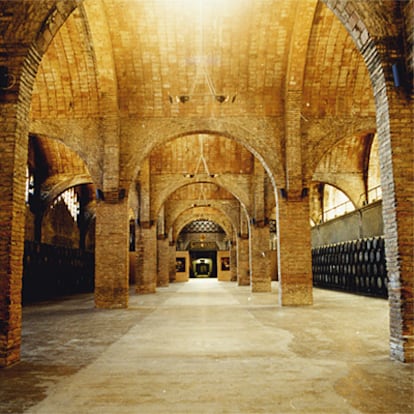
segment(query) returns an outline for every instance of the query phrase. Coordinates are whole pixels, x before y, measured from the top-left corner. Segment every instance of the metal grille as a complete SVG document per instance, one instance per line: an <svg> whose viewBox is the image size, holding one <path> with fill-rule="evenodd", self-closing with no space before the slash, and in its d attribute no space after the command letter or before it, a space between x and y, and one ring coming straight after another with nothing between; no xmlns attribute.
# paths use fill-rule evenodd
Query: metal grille
<svg viewBox="0 0 414 414"><path fill-rule="evenodd" d="M224 233L224 231L221 226L212 221L206 220L198 220L190 223L186 226L184 228L182 232L183 233Z"/></svg>

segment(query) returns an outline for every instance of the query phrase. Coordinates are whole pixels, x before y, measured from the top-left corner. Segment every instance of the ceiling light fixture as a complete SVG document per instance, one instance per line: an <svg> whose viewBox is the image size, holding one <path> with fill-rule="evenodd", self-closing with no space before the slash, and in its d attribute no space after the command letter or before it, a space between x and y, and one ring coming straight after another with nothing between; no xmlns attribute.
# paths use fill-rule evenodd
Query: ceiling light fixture
<svg viewBox="0 0 414 414"><path fill-rule="evenodd" d="M197 161L194 173L185 173L182 175L186 178L193 178L199 174L200 165L203 164L205 173L209 178L215 178L219 176L219 174L210 172L206 159L204 155L204 139L203 135L200 135L199 138L200 151L200 155Z"/></svg>
<svg viewBox="0 0 414 414"><path fill-rule="evenodd" d="M199 54L192 59L196 66L196 72L193 84L190 90L190 94L174 95L168 94L168 99L171 104L179 103L184 104L190 101L194 97L203 97L210 96L217 102L221 104L230 102L231 103L235 103L237 96L237 92L232 94L217 93L212 79L207 68L207 62L214 62L215 60L207 56L204 52L204 25L203 18L202 1L199 0L199 20L198 25L200 29L198 44ZM208 84L208 93L195 93L196 85L198 83Z"/></svg>

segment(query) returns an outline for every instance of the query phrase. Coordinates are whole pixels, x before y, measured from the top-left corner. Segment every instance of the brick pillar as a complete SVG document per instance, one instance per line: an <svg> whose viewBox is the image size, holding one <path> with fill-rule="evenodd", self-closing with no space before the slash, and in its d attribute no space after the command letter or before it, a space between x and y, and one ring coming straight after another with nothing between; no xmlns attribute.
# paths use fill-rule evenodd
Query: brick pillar
<svg viewBox="0 0 414 414"><path fill-rule="evenodd" d="M143 271L144 253L144 249L142 239L142 235L141 228L140 226L136 226L136 233L135 243L136 253L135 274L135 285L136 287L139 279L139 275L141 275Z"/></svg>
<svg viewBox="0 0 414 414"><path fill-rule="evenodd" d="M157 258L158 273L157 278L157 286L164 287L169 285L169 275L170 255L170 251L169 242L167 238L157 239L157 251L158 249Z"/></svg>
<svg viewBox="0 0 414 414"><path fill-rule="evenodd" d="M154 293L156 292L157 270L157 247L156 226L150 226L146 223L143 223L141 230L142 251L143 257L143 265L142 272L137 275L136 293L141 294Z"/></svg>
<svg viewBox="0 0 414 414"><path fill-rule="evenodd" d="M237 278L239 286L250 286L250 271L249 248L249 240L244 237L239 237L237 245L237 273L238 277Z"/></svg>
<svg viewBox="0 0 414 414"><path fill-rule="evenodd" d="M302 198L298 197L298 199L292 200L279 199L279 219L280 257L279 300L282 305L309 305L313 304L312 285L311 241L310 236L309 211L309 201L307 197Z"/></svg>
<svg viewBox="0 0 414 414"><path fill-rule="evenodd" d="M252 292L270 292L271 290L270 258L269 251L269 229L266 225L261 227L252 225L250 228L250 233L251 237L250 244L251 252Z"/></svg>
<svg viewBox="0 0 414 414"><path fill-rule="evenodd" d="M378 103L377 117L381 174L381 183L383 198L382 204L387 271L389 280L388 289L390 312L390 357L403 362L414 362L414 223L414 180L413 169L414 161L413 136L414 130L412 105L406 103L393 93L395 87L391 82L390 91L386 94L384 90L375 95Z"/></svg>
<svg viewBox="0 0 414 414"><path fill-rule="evenodd" d="M175 280L176 276L176 246L174 242L169 242L169 280L172 284Z"/></svg>
<svg viewBox="0 0 414 414"><path fill-rule="evenodd" d="M128 205L125 198L124 202L114 203L98 202L96 209L96 230L95 263L95 304L97 308L125 308L128 306L129 286L129 226Z"/></svg>
<svg viewBox="0 0 414 414"><path fill-rule="evenodd" d="M388 288L390 312L390 352L391 358L405 362L414 362L414 247L414 236L413 232L414 222L414 190L412 168L414 162L413 139L413 113L412 96L408 99L404 86L395 87L391 65L397 61L401 52L399 43L364 36L367 32L362 21L357 21L349 14L344 6L348 0L327 1L328 6L342 20L354 39L364 57L373 85L376 108L377 129L379 142L379 153L381 173L382 203L387 270L389 281ZM406 8L412 8L412 2L406 2Z"/></svg>
<svg viewBox="0 0 414 414"><path fill-rule="evenodd" d="M231 277L231 281L236 281L237 279L237 270L238 266L237 259L237 249L235 243L232 243L231 249L230 252L230 265Z"/></svg>
<svg viewBox="0 0 414 414"><path fill-rule="evenodd" d="M21 332L21 291L22 285L25 215L25 180L28 146L27 131L19 131L15 133L18 128L15 122L16 113L12 106L2 105L1 111L3 122L0 131L0 151L1 155L0 182L0 220L1 224L0 235L0 367L7 367L20 360Z"/></svg>

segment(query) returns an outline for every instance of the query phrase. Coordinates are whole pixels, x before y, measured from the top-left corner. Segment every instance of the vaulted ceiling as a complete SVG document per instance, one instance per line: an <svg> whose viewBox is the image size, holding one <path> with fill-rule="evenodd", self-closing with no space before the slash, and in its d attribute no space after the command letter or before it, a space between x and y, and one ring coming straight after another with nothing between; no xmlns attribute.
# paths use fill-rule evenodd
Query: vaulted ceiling
<svg viewBox="0 0 414 414"><path fill-rule="evenodd" d="M320 180L331 171L354 174L355 165L340 162L360 148L361 140L355 140L355 136L372 133L375 128L375 107L371 83L365 63L353 40L340 21L322 0L78 0L77 6L53 37L41 61L34 86L30 114L34 131L41 122L69 122L65 130L69 136L74 121L117 117L121 125L132 120L165 120L237 118L242 130L244 119L270 119L283 132L288 122L300 123L302 163L308 163L309 177L316 171ZM186 136L183 131L182 137L156 147L150 158L150 170L153 175L189 173L197 167L205 168L205 162L200 163L200 139L206 149L203 157L212 173L250 174L254 172L252 155L246 148L224 136L199 133ZM54 5L63 10L69 3L50 0L26 1L2 0L0 14L0 34L5 44L19 41L29 45L46 24L60 24L57 15L50 12ZM349 2L349 15L364 18L364 24L373 36L398 36L394 23L401 10L397 1L367 0L360 2ZM51 155L54 146L42 143L51 160L60 156L68 171L78 168L79 158L63 154L61 146ZM275 149L280 145L282 161L290 137L276 137ZM361 119L360 130L348 135L348 127L353 117ZM326 152L341 141L341 149L334 157L326 157ZM138 131L129 133L129 141L143 132ZM121 160L123 148L130 148L131 144L121 141ZM292 103L292 93L300 97ZM260 142L261 136L251 138ZM337 124L332 128L333 118Z"/></svg>
<svg viewBox="0 0 414 414"><path fill-rule="evenodd" d="M361 111L366 114L374 114L374 108L371 87L366 67L350 36L340 22L324 4L313 0L256 1L240 0L213 1L165 0L148 1L136 0L106 0L93 2L86 0L83 9L77 9L59 31L42 61L33 96L32 113L34 118L96 115L108 109L100 107L99 94L101 81L112 82L118 111L125 116L151 117L212 116L275 116L285 114L285 90L292 85L303 90L302 108L305 116L348 114ZM189 100L183 105L175 99L181 96L188 96ZM214 96L222 96L229 100L220 104ZM110 56L104 59L99 53ZM114 66L100 68L104 64Z"/></svg>

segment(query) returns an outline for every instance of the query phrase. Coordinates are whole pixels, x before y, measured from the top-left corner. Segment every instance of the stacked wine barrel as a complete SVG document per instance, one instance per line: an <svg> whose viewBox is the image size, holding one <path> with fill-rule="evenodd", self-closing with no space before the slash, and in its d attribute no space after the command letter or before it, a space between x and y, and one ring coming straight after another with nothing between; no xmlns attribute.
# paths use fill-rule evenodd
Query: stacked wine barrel
<svg viewBox="0 0 414 414"><path fill-rule="evenodd" d="M23 284L22 297L24 302L49 299L53 297L78 293L92 292L94 288L94 254L77 249L73 249L27 241L25 243L23 266Z"/></svg>
<svg viewBox="0 0 414 414"><path fill-rule="evenodd" d="M387 283L388 283L385 258L384 239L381 237L375 237L322 246L312 249L313 286L317 287L343 291L384 298L388 297Z"/></svg>

